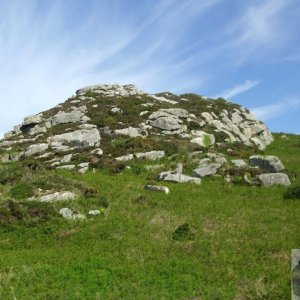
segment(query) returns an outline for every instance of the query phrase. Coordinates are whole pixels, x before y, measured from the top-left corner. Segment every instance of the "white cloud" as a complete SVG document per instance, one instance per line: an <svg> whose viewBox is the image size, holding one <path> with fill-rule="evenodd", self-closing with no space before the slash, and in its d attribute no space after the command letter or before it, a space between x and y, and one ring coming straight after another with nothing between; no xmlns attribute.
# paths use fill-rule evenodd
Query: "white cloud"
<svg viewBox="0 0 300 300"><path fill-rule="evenodd" d="M244 83L237 85L235 85L232 87L214 96L214 98L222 97L223 98L228 99L237 95L245 92L251 89L260 83L259 82L259 81L246 80Z"/></svg>
<svg viewBox="0 0 300 300"><path fill-rule="evenodd" d="M300 98L290 98L290 99L264 106L257 107L252 109L252 112L259 118L260 118L265 121L291 112L299 107L300 107Z"/></svg>

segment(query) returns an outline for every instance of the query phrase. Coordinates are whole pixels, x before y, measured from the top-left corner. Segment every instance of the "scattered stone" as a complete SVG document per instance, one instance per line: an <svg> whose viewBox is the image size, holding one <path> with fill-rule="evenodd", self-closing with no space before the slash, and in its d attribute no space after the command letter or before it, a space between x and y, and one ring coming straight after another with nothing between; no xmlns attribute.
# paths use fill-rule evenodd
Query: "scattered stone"
<svg viewBox="0 0 300 300"><path fill-rule="evenodd" d="M182 174L171 171L168 171L160 173L159 178L160 179L166 181L170 181L180 183L193 182L191 183L199 184L201 183L201 179L199 178L192 177Z"/></svg>
<svg viewBox="0 0 300 300"><path fill-rule="evenodd" d="M203 178L203 177L215 175L216 174L218 170L216 166L217 165L211 164L209 165L200 167L194 170L194 175L197 177Z"/></svg>
<svg viewBox="0 0 300 300"><path fill-rule="evenodd" d="M284 173L271 173L267 174L262 174L257 176L259 180L263 186L268 187L275 185L279 185L288 186L291 184L289 177Z"/></svg>
<svg viewBox="0 0 300 300"><path fill-rule="evenodd" d="M169 194L170 192L169 188L165 186L159 186L151 185L147 185L146 184L145 189L149 190L156 191L164 192L165 194Z"/></svg>
<svg viewBox="0 0 300 300"><path fill-rule="evenodd" d="M277 156L268 156L254 155L256 156L251 156L249 157L250 165L251 166L255 167L256 166L260 168L269 172L275 173L280 171L284 169L284 166L281 161Z"/></svg>

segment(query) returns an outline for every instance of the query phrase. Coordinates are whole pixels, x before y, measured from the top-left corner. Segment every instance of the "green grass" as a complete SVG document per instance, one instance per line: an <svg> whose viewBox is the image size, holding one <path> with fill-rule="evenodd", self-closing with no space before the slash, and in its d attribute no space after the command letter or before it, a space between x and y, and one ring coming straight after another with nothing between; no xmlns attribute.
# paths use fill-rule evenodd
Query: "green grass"
<svg viewBox="0 0 300 300"><path fill-rule="evenodd" d="M27 219L0 223L0 299L210 299L290 299L290 248L300 248L300 201L284 199L285 187L266 188L227 184L220 178L203 180L202 185L163 183L171 189L170 195L143 190L153 174L143 170L137 176L134 169L117 174L101 171L82 175L69 172L57 172L67 182L79 182L100 192L89 198L81 198L75 201L53 204L55 211L65 206L82 213L103 207L106 211L103 215L78 222L68 222L54 214L52 218L31 221ZM293 184L299 184L300 173L299 150L300 137L288 135L289 139L284 141L278 134L275 141L265 152L280 156L287 167L297 178ZM174 233L186 223L183 238L174 239Z"/></svg>

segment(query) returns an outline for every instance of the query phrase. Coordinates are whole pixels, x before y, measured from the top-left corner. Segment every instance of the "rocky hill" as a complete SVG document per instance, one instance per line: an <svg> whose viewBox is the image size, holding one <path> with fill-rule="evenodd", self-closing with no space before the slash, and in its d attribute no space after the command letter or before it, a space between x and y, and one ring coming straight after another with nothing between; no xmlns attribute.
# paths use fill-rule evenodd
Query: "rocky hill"
<svg viewBox="0 0 300 300"><path fill-rule="evenodd" d="M183 165L179 164L176 170L170 170L160 173L159 179L180 182L190 181L199 184L204 176L223 174L229 182L232 169L244 169L244 181L251 184L258 180L265 185L280 184L289 184L289 178L283 173L277 173L285 168L278 158L258 156L273 139L272 135L264 123L256 118L250 111L243 107L220 98L214 99L194 94L175 95L171 93L148 94L138 89L133 85L94 85L77 90L75 95L50 110L26 118L10 132L6 133L0 144L2 161L12 161L33 158L49 168L75 170L82 173L90 169L119 164L119 168L127 166L129 161L144 160L150 161L181 154L190 158L190 162L197 163L191 176L183 175ZM243 149L243 159L227 159ZM162 166L154 165L147 168L159 168ZM254 174L259 176L251 179Z"/></svg>

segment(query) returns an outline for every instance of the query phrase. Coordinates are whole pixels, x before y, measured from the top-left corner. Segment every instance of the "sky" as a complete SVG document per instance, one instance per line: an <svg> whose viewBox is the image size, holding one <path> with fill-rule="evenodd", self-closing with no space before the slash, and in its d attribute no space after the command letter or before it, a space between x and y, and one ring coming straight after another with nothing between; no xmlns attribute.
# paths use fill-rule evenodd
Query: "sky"
<svg viewBox="0 0 300 300"><path fill-rule="evenodd" d="M36 114L64 101L78 89L87 85L107 83L133 84L149 93L168 91L178 94L191 92L212 97L223 97L253 110L256 115L265 122L273 132L300 133L300 0L119 0L0 0L0 137L22 121L25 116Z"/></svg>

